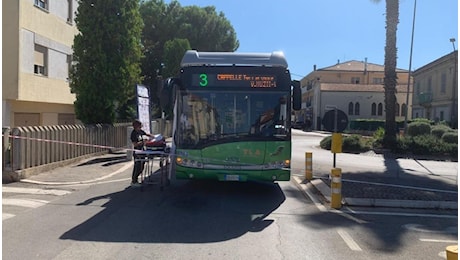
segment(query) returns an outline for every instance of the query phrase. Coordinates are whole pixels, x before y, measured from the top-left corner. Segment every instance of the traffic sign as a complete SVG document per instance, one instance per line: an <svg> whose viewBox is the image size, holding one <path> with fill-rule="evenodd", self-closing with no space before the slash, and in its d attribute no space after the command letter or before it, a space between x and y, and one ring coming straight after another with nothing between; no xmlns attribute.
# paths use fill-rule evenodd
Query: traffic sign
<svg viewBox="0 0 460 260"><path fill-rule="evenodd" d="M347 128L348 124L348 118L344 111L337 109L333 109L335 110L330 110L326 112L322 120L322 123L326 130L332 132L342 132Z"/></svg>

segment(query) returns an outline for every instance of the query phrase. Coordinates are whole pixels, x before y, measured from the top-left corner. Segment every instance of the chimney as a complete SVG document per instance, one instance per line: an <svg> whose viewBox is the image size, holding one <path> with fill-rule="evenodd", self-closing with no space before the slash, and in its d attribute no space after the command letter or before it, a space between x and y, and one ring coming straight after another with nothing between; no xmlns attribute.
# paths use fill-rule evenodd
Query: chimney
<svg viewBox="0 0 460 260"><path fill-rule="evenodd" d="M316 64L313 65L313 70L316 71Z"/></svg>

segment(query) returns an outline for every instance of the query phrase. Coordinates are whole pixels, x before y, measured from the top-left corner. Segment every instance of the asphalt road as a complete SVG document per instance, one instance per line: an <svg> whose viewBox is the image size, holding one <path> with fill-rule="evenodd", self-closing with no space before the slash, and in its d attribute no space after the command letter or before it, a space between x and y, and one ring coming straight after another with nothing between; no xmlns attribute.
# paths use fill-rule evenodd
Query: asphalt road
<svg viewBox="0 0 460 260"><path fill-rule="evenodd" d="M3 185L2 258L8 259L350 259L445 259L445 247L457 243L458 212L429 209L373 208L346 206L339 210L331 209L311 185L300 186L295 180L273 184L250 183L178 181L161 191L157 185L148 186L141 190L128 187L131 173L131 163L119 160L120 155L108 155L103 158L81 163L41 175L40 179L55 183L22 182ZM293 167L300 169L294 175L302 176L303 148L316 149L308 143L315 139L301 137L303 132L294 137ZM328 173L330 169L327 161L333 156L323 151L324 164L318 162L314 171L319 175ZM322 158L319 150L312 150L316 159ZM78 181L65 183L65 176ZM94 181L82 181L91 177Z"/></svg>

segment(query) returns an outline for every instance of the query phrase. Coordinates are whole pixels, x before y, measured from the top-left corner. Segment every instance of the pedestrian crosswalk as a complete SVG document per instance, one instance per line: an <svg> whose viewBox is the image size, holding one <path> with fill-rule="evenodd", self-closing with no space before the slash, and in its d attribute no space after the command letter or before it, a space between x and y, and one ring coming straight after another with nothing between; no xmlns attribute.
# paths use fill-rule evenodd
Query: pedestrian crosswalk
<svg viewBox="0 0 460 260"><path fill-rule="evenodd" d="M49 203L58 196L62 196L70 193L70 191L57 189L35 188L14 187L2 186L2 221L15 217L18 214L26 210L40 207Z"/></svg>

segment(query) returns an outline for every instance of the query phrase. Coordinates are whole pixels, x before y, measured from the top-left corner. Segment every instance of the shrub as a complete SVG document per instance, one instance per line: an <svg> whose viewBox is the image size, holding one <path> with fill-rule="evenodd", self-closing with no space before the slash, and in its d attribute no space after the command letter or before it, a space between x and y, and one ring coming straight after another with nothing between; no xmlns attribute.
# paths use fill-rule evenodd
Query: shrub
<svg viewBox="0 0 460 260"><path fill-rule="evenodd" d="M323 138L320 143L320 147L323 149L329 150L331 149L332 137L330 136L326 136L328 137Z"/></svg>
<svg viewBox="0 0 460 260"><path fill-rule="evenodd" d="M411 150L414 154L433 155L440 154L444 154L446 151L446 143L443 142L439 139L432 135L421 135L413 137L413 143L411 149Z"/></svg>
<svg viewBox="0 0 460 260"><path fill-rule="evenodd" d="M409 124L408 123L407 131L409 136L413 136L428 135L431 133L431 127L429 123L421 121L416 121Z"/></svg>
<svg viewBox="0 0 460 260"><path fill-rule="evenodd" d="M372 145L374 148L378 148L383 146L383 140L385 133L385 132L384 128L380 127L374 132L373 137L373 141Z"/></svg>
<svg viewBox="0 0 460 260"><path fill-rule="evenodd" d="M394 152L402 153L406 153L410 152L411 147L413 142L413 140L411 137L407 136L401 136L397 138L397 142L396 151Z"/></svg>
<svg viewBox="0 0 460 260"><path fill-rule="evenodd" d="M357 152L365 150L363 145L361 144L360 137L359 135L352 135L348 136L345 136L342 140L342 150L347 151L352 151Z"/></svg>
<svg viewBox="0 0 460 260"><path fill-rule="evenodd" d="M442 137L445 133L450 131L452 129L448 126L443 124L439 124L434 126L431 128L431 134L435 136L440 139L442 138Z"/></svg>
<svg viewBox="0 0 460 260"><path fill-rule="evenodd" d="M357 135L342 136L342 149L343 151L354 152L360 152L365 151L369 149L370 148L365 145L365 140L361 140L361 136ZM328 137L323 138L320 143L320 147L323 149L330 150L331 148L332 141L332 137L330 136L326 136Z"/></svg>
<svg viewBox="0 0 460 260"><path fill-rule="evenodd" d="M441 140L446 143L451 144L457 144L458 142L458 134L459 133L451 131L453 132L447 132L442 135Z"/></svg>

